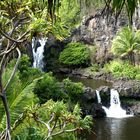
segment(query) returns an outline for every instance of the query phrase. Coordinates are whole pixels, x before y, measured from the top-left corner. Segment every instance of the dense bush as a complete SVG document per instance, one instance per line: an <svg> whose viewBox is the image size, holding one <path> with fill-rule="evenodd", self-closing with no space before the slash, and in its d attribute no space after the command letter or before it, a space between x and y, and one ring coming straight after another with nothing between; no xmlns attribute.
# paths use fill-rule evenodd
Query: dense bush
<svg viewBox="0 0 140 140"><path fill-rule="evenodd" d="M56 78L53 76L51 72L49 73L47 73L41 78L37 81L34 89L34 93L37 95L40 100L40 103L43 103L50 99L53 99L54 101L61 100L68 101L68 98L71 102L75 103L79 101L81 97L84 92L83 84L79 82L80 83L75 83L68 79L68 78L63 80L62 83L58 82Z"/></svg>
<svg viewBox="0 0 140 140"><path fill-rule="evenodd" d="M136 75L139 74L139 69L135 67L134 66L129 64L128 62L117 61L113 60L115 61L111 61L110 63L106 64L104 68L105 68L106 72L111 72L116 78L123 77L130 79L136 79L134 78L138 79L139 76Z"/></svg>
<svg viewBox="0 0 140 140"><path fill-rule="evenodd" d="M19 76L22 81L26 83L31 81L36 78L41 76L43 74L40 70L36 68L32 68L31 65L31 63L29 57L27 55L23 55L21 58L20 63L18 67L19 72Z"/></svg>
<svg viewBox="0 0 140 140"><path fill-rule="evenodd" d="M88 49L84 44L80 43L69 43L65 49L61 52L59 59L60 62L66 65L72 66L83 65L87 65L88 63L90 58L90 54Z"/></svg>
<svg viewBox="0 0 140 140"><path fill-rule="evenodd" d="M63 82L64 86L64 90L68 96L71 101L74 102L75 102L79 101L84 92L83 84L79 82L77 83L72 82L71 80L67 78L68 79L64 79Z"/></svg>
<svg viewBox="0 0 140 140"><path fill-rule="evenodd" d="M61 99L65 98L64 94L61 89L60 86L60 84L52 74L53 73L46 73L42 78L38 80L34 89L34 93L37 94L38 98L40 99L40 103L45 103L47 100L52 99L55 101L59 100L63 100Z"/></svg>

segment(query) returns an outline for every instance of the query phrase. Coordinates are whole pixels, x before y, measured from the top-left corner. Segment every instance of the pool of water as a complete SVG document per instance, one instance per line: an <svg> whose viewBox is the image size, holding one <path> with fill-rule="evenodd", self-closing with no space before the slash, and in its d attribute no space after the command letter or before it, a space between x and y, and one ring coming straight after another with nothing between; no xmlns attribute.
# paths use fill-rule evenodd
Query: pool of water
<svg viewBox="0 0 140 140"><path fill-rule="evenodd" d="M120 119L110 118L98 119L94 120L94 126L93 131L95 132L88 135L87 135L85 139L88 140L140 140L140 117L132 117L128 118L124 118Z"/></svg>
<svg viewBox="0 0 140 140"><path fill-rule="evenodd" d="M69 78L70 79L74 82L82 82L86 87L90 87L94 89L96 89L100 87L101 86L107 86L112 87L112 84L113 83L102 80L91 79L83 78L79 78L74 76L70 76L63 74L58 74L56 75L57 79L61 80L59 81L63 80L65 78Z"/></svg>

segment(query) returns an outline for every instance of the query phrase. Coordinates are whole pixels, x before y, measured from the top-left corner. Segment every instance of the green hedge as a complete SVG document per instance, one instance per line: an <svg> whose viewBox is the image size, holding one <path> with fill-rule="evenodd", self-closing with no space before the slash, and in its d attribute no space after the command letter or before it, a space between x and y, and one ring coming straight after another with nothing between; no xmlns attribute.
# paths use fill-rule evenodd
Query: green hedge
<svg viewBox="0 0 140 140"><path fill-rule="evenodd" d="M72 66L87 65L90 59L90 56L89 49L86 47L87 46L81 43L69 43L66 47L61 53L59 59L59 60L62 64Z"/></svg>

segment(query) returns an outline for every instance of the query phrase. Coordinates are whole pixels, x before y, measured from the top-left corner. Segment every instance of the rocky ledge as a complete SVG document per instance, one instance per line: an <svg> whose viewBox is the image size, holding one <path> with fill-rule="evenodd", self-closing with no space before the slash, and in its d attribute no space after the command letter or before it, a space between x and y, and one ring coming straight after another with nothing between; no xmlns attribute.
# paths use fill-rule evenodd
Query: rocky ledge
<svg viewBox="0 0 140 140"><path fill-rule="evenodd" d="M119 93L121 97L125 97L129 98L133 99L131 98L136 99L140 99L140 81L127 80L126 82L126 80L122 81L124 80L120 80L113 83L113 88L117 89L117 90Z"/></svg>

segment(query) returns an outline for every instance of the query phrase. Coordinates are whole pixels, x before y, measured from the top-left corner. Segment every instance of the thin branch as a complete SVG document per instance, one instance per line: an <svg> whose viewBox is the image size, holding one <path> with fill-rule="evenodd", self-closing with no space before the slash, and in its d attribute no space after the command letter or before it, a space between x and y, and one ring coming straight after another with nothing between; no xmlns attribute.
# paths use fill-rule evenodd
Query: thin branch
<svg viewBox="0 0 140 140"><path fill-rule="evenodd" d="M51 115L51 118L48 122L49 125L53 120L55 115L53 112Z"/></svg>
<svg viewBox="0 0 140 140"><path fill-rule="evenodd" d="M21 52L20 52L19 48L16 48L16 49L18 53L18 58L14 68L10 77L5 87L4 88L5 92L6 90L14 76L20 61L21 56Z"/></svg>
<svg viewBox="0 0 140 140"><path fill-rule="evenodd" d="M3 140L5 136L6 132L5 134L6 130L4 130L0 135L0 140Z"/></svg>
<svg viewBox="0 0 140 140"><path fill-rule="evenodd" d="M57 120L57 119L55 119L55 122L51 130L52 134L54 132L52 131L56 128Z"/></svg>
<svg viewBox="0 0 140 140"><path fill-rule="evenodd" d="M9 134L11 130L11 126L10 117L10 113L7 100L6 93L3 89L3 91L1 97L5 111L6 115L6 122L7 120L6 127L6 133L5 137L6 135L6 140L10 140L9 137L10 139L10 135Z"/></svg>
<svg viewBox="0 0 140 140"><path fill-rule="evenodd" d="M22 40L16 40L12 38L1 30L1 29L0 27L0 32L3 36L11 41L18 43L22 43L24 41Z"/></svg>
<svg viewBox="0 0 140 140"><path fill-rule="evenodd" d="M49 131L51 130L50 125L49 127L48 123L46 123L43 121L39 119L36 120L41 123L42 124L43 124L47 127Z"/></svg>
<svg viewBox="0 0 140 140"><path fill-rule="evenodd" d="M16 49L17 46L14 44L16 43L14 43L9 50L3 51L0 55L1 56L3 56L5 54L9 54L10 53L15 49ZM29 30L27 31L20 37L17 39L19 40L26 36L29 32Z"/></svg>

